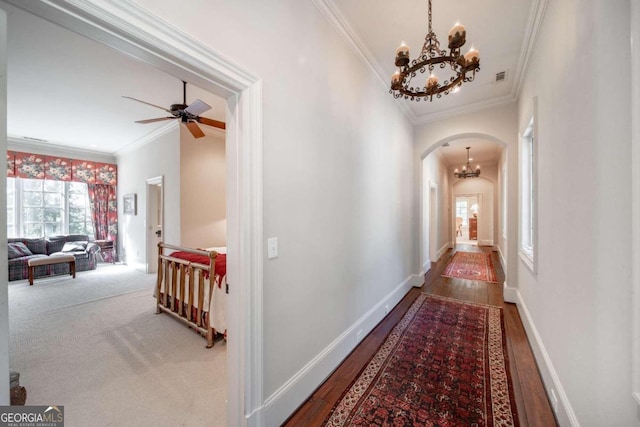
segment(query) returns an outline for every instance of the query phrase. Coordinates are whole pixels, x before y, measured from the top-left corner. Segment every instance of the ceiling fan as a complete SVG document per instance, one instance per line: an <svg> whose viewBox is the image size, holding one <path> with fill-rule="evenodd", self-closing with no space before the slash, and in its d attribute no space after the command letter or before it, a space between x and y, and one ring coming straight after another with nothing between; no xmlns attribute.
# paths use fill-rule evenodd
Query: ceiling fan
<svg viewBox="0 0 640 427"><path fill-rule="evenodd" d="M135 121L135 123L145 124L168 120L180 119L190 132L194 138L200 138L206 136L198 124L199 123L225 130L226 127L224 122L219 121L199 116L205 112L212 108L200 99L198 99L189 105L186 104L186 82L183 81L183 104L172 104L169 109L127 96L122 97L161 109L172 115L169 117L164 117Z"/></svg>

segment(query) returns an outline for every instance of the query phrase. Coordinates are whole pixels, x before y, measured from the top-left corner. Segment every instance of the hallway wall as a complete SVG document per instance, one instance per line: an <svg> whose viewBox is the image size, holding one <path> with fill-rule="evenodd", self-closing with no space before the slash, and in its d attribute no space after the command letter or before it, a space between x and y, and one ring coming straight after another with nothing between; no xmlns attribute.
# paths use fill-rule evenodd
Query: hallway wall
<svg viewBox="0 0 640 427"><path fill-rule="evenodd" d="M537 146L538 196L538 245L537 274L532 273L522 262L518 263L518 287L521 301L520 308L529 322L529 336L539 361L543 361L542 373L548 388L552 388L560 401L558 416L561 425L604 426L638 426L638 405L632 398L631 269L631 239L631 173L630 58L629 1L579 0L549 1L537 44L528 67L519 102L519 131L523 132L531 117L534 96L539 101L534 142ZM610 73L615 63L615 77Z"/></svg>
<svg viewBox="0 0 640 427"><path fill-rule="evenodd" d="M384 315L384 306L377 305L390 296L400 296L410 289L409 278L421 270L412 261L419 258L417 241L418 217L414 196L416 183L412 160L413 148L413 127L388 92L388 82L381 80L349 47L313 2L272 0L257 2L199 1L197 7L177 7L172 0L136 0L137 4L261 78L263 103L262 132L264 155L264 238L277 237L279 241L279 257L264 261L264 308L262 320L264 327L263 402L257 402L267 425L279 425L318 385L357 344L357 332L362 328L365 334L370 325L361 323L363 319L375 319Z"/></svg>

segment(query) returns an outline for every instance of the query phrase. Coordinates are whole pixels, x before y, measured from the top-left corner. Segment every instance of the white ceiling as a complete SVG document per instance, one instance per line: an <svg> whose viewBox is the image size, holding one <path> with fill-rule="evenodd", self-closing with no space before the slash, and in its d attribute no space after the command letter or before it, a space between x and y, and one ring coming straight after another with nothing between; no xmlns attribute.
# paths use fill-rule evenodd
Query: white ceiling
<svg viewBox="0 0 640 427"><path fill-rule="evenodd" d="M501 146L495 142L477 138L464 138L449 142L449 146L444 146L438 149L442 155L445 163L451 168L460 168L467 163L467 151L464 147L471 147L470 152L471 164L474 168L478 164L485 165L492 164L496 164L502 152Z"/></svg>
<svg viewBox="0 0 640 427"><path fill-rule="evenodd" d="M9 136L19 138L26 137L46 140L46 144L60 145L113 154L132 145L157 129L169 125L169 121L150 124L135 124L135 120L168 116L167 112L121 97L126 95L168 108L170 104L181 103L183 98L182 81L121 53L0 1L0 7L8 11L8 70L7 87L8 105L7 124ZM225 100L191 85L187 85L187 105L199 98L213 107L201 116L225 121ZM201 124L202 131L209 134L220 131Z"/></svg>
<svg viewBox="0 0 640 427"><path fill-rule="evenodd" d="M426 122L447 112L458 112L487 105L514 100L522 68L526 59L526 53L539 0L432 0L432 13L433 29L443 49L447 47L449 29L458 21L466 26L467 41L461 50L464 54L473 45L480 53L480 71L473 82L463 84L459 92L444 96L431 102L400 100L408 109L415 123ZM423 45L428 29L428 0L397 0L393 1L373 0L314 0L334 21L334 25L342 25L354 39L354 44L361 47L365 56L380 75L382 79L390 85L390 78L396 69L394 62L396 49L403 41L411 48L410 59L416 59ZM434 73L443 81L450 77L451 73L436 69ZM506 80L495 84L495 74L506 70Z"/></svg>
<svg viewBox="0 0 640 427"><path fill-rule="evenodd" d="M136 124L134 120L166 116L166 112L121 97L127 95L164 107L182 101L182 85L180 80L121 53L0 1L0 6L8 11L8 132L10 136L43 139L48 143L114 154L127 148L168 123ZM467 42L462 52L472 45L481 52L481 69L474 82L464 84L459 92L430 102L397 101L416 124L449 114L514 100L526 57L539 0L433 0L433 28L442 46L446 46L448 30L457 20L467 27ZM313 0L329 19L341 29L384 81L388 82L395 69L393 62L397 46L403 41L411 47L411 59L415 58L423 44L427 29L427 0L397 0L393 2L378 0ZM500 151L496 144L488 141L463 140L441 150L450 166L456 166L466 159L465 145L472 146L472 156L481 162L495 162ZM199 98L214 107L202 116L224 121L225 100L188 84L187 104ZM507 77L503 83L494 83L496 72L506 71ZM206 126L201 126L205 132L217 132Z"/></svg>

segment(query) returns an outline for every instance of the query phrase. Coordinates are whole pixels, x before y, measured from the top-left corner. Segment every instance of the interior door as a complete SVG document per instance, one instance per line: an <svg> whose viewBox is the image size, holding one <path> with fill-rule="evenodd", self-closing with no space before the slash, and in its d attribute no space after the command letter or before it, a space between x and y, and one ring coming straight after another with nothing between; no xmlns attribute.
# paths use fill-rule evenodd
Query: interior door
<svg viewBox="0 0 640 427"><path fill-rule="evenodd" d="M158 243L164 242L164 231L163 222L164 214L163 191L163 177L155 177L147 180L147 186L146 190L147 196L147 214L146 223L147 245L146 268L146 273L157 273L157 265Z"/></svg>

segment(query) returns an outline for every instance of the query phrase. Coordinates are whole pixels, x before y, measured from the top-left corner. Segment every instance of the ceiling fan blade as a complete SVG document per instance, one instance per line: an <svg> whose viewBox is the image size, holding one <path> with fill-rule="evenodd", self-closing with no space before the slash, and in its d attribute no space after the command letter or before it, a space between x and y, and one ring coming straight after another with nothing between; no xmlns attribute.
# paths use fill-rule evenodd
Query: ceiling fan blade
<svg viewBox="0 0 640 427"><path fill-rule="evenodd" d="M223 122L211 119L204 117L197 117L196 119L198 122L206 125L215 127L221 129L226 129L226 124Z"/></svg>
<svg viewBox="0 0 640 427"><path fill-rule="evenodd" d="M204 132L201 130L197 123L193 121L190 121L185 123L186 126L191 133L194 137L195 138L200 138L205 136Z"/></svg>
<svg viewBox="0 0 640 427"><path fill-rule="evenodd" d="M184 111L185 111L194 116L198 116L204 112L209 110L212 107L207 104L199 99L197 99L197 100L190 104Z"/></svg>
<svg viewBox="0 0 640 427"><path fill-rule="evenodd" d="M168 120L176 119L179 117L162 117L160 118L151 119L141 120L135 121L135 123L139 123L144 124L151 123Z"/></svg>
<svg viewBox="0 0 640 427"><path fill-rule="evenodd" d="M169 110L163 107L152 104L145 101L140 100L132 97L126 96L121 96L124 98L130 99L153 107L161 109L166 112L171 114L173 113Z"/></svg>

